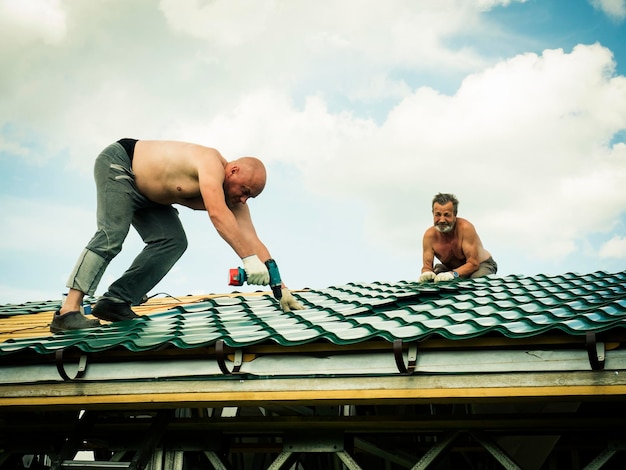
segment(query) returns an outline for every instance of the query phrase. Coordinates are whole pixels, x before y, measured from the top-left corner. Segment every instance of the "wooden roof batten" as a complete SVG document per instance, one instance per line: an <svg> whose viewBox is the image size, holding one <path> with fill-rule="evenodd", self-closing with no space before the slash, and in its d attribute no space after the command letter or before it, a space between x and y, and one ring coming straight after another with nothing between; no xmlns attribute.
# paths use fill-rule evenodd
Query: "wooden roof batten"
<svg viewBox="0 0 626 470"><path fill-rule="evenodd" d="M26 388L22 385L0 385L0 409L5 407L67 409L102 409L134 407L156 408L234 406L262 406L268 402L284 405L391 404L427 402L454 403L512 400L588 400L601 398L619 398L626 395L626 375L608 371L564 372L422 375L401 375L385 377L283 378L272 380L260 380L235 377L219 380L205 380L201 379L93 382L83 380L68 382L33 384Z"/></svg>

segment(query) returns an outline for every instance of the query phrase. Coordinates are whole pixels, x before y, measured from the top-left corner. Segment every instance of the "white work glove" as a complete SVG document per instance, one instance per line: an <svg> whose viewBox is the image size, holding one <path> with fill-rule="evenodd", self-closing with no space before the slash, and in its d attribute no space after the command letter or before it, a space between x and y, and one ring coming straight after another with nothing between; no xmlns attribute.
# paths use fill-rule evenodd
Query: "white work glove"
<svg viewBox="0 0 626 470"><path fill-rule="evenodd" d="M282 292L282 296L280 300L280 306L284 312L289 312L292 310L303 310L304 306L299 302L295 298L287 288L283 288L281 291Z"/></svg>
<svg viewBox="0 0 626 470"><path fill-rule="evenodd" d="M435 284L436 283L441 282L446 282L451 281L457 278L452 271L448 271L450 272L444 272L436 275L434 279Z"/></svg>
<svg viewBox="0 0 626 470"><path fill-rule="evenodd" d="M246 273L247 281L248 285L268 285L270 280L269 272L266 265L260 261L257 255L251 255L242 259L244 269Z"/></svg>
<svg viewBox="0 0 626 470"><path fill-rule="evenodd" d="M426 271L420 275L419 280L420 283L433 281L434 280L436 276L434 272L430 271Z"/></svg>

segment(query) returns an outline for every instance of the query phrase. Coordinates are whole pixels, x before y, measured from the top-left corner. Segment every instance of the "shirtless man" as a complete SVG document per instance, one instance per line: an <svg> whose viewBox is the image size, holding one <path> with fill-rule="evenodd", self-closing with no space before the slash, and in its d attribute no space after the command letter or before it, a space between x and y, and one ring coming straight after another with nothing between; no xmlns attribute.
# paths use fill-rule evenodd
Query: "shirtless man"
<svg viewBox="0 0 626 470"><path fill-rule="evenodd" d="M438 193L432 201L432 211L435 225L426 230L423 239L423 265L419 282L435 281L435 283L449 281L459 278L474 278L497 273L497 265L489 253L484 247L473 225L467 219L457 218L458 200L454 195ZM435 257L442 262L433 267Z"/></svg>
<svg viewBox="0 0 626 470"><path fill-rule="evenodd" d="M228 163L216 149L193 144L173 141L138 141L134 139L122 139L103 150L96 160L94 173L97 189L97 231L80 256L68 281L69 292L63 305L54 314L50 328L52 332L98 326L98 319L88 319L79 311L85 295L93 295L108 264L120 252L131 225L137 230L146 245L121 278L114 282L93 307L92 314L96 317L110 322L138 318L130 306L140 304L144 297L169 271L187 248L187 240L176 209L171 205L176 204L207 212L216 230L242 260L248 284L269 285L269 273L265 263L272 255L257 236L246 201L259 195L265 187L266 171L262 162L254 157L244 157ZM284 311L303 308L283 284L281 306Z"/></svg>

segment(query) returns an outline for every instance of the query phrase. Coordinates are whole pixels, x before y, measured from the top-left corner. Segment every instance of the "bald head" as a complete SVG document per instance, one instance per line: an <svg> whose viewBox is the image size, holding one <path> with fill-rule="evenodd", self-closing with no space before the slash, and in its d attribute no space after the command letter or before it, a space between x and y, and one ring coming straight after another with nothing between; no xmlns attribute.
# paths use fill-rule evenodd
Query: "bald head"
<svg viewBox="0 0 626 470"><path fill-rule="evenodd" d="M245 204L248 198L253 198L259 195L263 191L266 181L266 170L264 165L258 158L252 157L242 157L226 164L225 171L224 190L226 198L231 204L236 203L241 203Z"/></svg>
<svg viewBox="0 0 626 470"><path fill-rule="evenodd" d="M265 186L267 176L266 169L262 161L255 157L246 156L239 158L232 163L236 166L238 166L245 176L249 177L252 188L255 196L261 193Z"/></svg>

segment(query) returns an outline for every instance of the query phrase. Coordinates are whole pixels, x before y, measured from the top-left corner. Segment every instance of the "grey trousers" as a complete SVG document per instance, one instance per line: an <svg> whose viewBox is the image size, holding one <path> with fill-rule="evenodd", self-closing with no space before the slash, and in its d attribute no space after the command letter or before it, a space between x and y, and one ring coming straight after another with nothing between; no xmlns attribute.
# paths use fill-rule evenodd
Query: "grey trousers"
<svg viewBox="0 0 626 470"><path fill-rule="evenodd" d="M138 305L144 296L166 275L187 248L187 239L176 209L169 205L156 204L145 197L137 189L130 159L123 147L117 142L106 147L96 159L94 173L97 191L97 231L82 252L68 281L67 286L92 296L110 262L119 252L132 224L146 245L126 272L110 286L103 297Z"/></svg>
<svg viewBox="0 0 626 470"><path fill-rule="evenodd" d="M496 262L491 257L479 264L479 268L475 272L470 275L470 279L481 277L492 274L496 274L498 266ZM442 264L436 264L433 271L437 274L444 272L450 271L451 269Z"/></svg>

